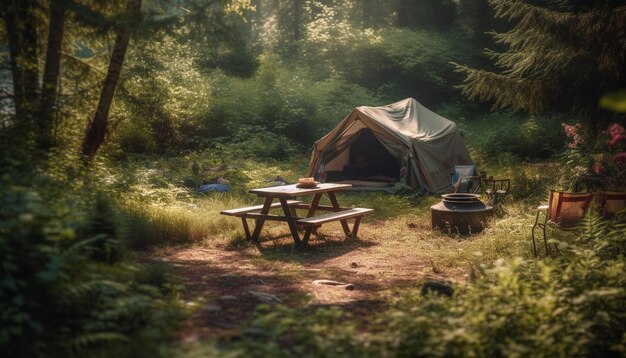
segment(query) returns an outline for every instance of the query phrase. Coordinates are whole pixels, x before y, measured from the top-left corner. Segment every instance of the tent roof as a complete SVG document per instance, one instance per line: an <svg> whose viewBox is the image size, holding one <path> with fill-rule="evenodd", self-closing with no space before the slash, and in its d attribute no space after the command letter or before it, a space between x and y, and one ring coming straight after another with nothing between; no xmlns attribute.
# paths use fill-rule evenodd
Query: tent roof
<svg viewBox="0 0 626 358"><path fill-rule="evenodd" d="M379 107L360 106L356 108L330 132L315 143L315 148L309 168L309 176L315 173L322 162L336 156L349 146L353 137L363 128L369 128L383 145L396 157L406 162L409 168L407 183L414 187L422 187L432 192L445 191L450 185L450 175L455 164L472 164L463 139L458 130L455 123L431 111L411 97L388 105Z"/></svg>
<svg viewBox="0 0 626 358"><path fill-rule="evenodd" d="M356 108L357 111L365 115L383 127L398 134L406 139L419 140L427 140L456 132L456 127L455 123L429 110L418 102L413 98L408 98L385 106L377 107L361 106Z"/></svg>

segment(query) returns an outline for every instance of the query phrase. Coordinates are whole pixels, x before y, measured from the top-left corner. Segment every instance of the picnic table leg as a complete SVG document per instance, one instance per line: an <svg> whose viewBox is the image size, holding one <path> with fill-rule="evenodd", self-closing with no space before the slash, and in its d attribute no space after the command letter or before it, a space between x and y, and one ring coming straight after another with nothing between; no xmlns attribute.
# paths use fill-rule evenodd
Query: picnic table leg
<svg viewBox="0 0 626 358"><path fill-rule="evenodd" d="M245 216L242 216L241 218L244 229L245 235L246 235L246 239L251 240L251 235L248 224L247 225L247 220Z"/></svg>
<svg viewBox="0 0 626 358"><path fill-rule="evenodd" d="M322 196L322 193L316 193L311 203L306 217L308 218L314 216L315 213L318 207L320 200Z"/></svg>
<svg viewBox="0 0 626 358"><path fill-rule="evenodd" d="M360 223L362 217L360 216L359 216L355 218L355 222L353 226L352 233L353 236L356 237L357 237L357 235Z"/></svg>
<svg viewBox="0 0 626 358"><path fill-rule="evenodd" d="M338 202L334 192L333 193L332 191L327 193L335 212L341 211L341 209ZM345 234L347 236L351 234L351 232L348 226L347 221L347 220L343 219L345 220L340 220L342 226Z"/></svg>
<svg viewBox="0 0 626 358"><path fill-rule="evenodd" d="M322 193L315 193L306 216L307 218L310 217L314 216L315 213L318 208L320 200L322 196ZM313 228L312 231L313 234L316 234L317 228ZM299 225L298 224L297 228L302 231L303 227Z"/></svg>
<svg viewBox="0 0 626 358"><path fill-rule="evenodd" d="M317 228L312 226L307 226L305 230L305 233L302 242L302 246L305 247L307 246L311 233Z"/></svg>
<svg viewBox="0 0 626 358"><path fill-rule="evenodd" d="M292 211L288 204L286 199L284 198L279 198L282 207L285 215L286 217L290 217L294 219L294 220L287 221L293 238L296 245L300 245L301 241L299 236L295 222L296 217L292 216Z"/></svg>
<svg viewBox="0 0 626 358"><path fill-rule="evenodd" d="M256 220L255 228L253 233L251 237L251 240L256 242L259 241L259 237L263 226L266 219L260 218ZM265 200L263 207L261 211L261 214L266 215L269 213L273 199L272 197L267 197Z"/></svg>

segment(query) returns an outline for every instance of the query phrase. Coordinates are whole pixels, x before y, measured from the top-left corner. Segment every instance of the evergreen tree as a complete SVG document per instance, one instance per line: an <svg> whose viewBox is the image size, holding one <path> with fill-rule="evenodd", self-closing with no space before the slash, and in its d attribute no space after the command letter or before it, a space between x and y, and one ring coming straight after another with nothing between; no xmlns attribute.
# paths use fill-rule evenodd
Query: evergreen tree
<svg viewBox="0 0 626 358"><path fill-rule="evenodd" d="M459 22L466 26L468 30L477 44L482 44L482 49L487 44L492 42L488 32L498 28L493 17L493 11L489 4L489 0L460 0L459 5Z"/></svg>
<svg viewBox="0 0 626 358"><path fill-rule="evenodd" d="M626 10L625 1L588 1L572 0L550 1L512 0L489 0L498 17L516 22L509 32L492 34L498 44L503 45L504 52L491 51L487 52L499 70L495 71L456 65L456 70L466 75L465 81L460 87L463 93L471 99L493 102L493 109L506 108L531 112L550 110L565 113L588 125L594 134L604 114L598 107L598 102L603 94L626 86Z"/></svg>

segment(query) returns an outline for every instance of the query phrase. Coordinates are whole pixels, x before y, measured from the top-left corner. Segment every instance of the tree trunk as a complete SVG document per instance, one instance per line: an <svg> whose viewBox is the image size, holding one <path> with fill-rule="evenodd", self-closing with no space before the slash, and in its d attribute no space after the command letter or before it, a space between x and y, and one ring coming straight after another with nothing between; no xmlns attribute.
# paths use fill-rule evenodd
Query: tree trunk
<svg viewBox="0 0 626 358"><path fill-rule="evenodd" d="M108 117L110 108L123 64L130 36L130 31L128 27L124 27L119 30L111 56L107 73L96 111L93 118L88 125L82 147L82 153L87 161L92 159L103 142L108 128ZM141 10L141 0L128 0L127 4L126 13L130 16Z"/></svg>
<svg viewBox="0 0 626 358"><path fill-rule="evenodd" d="M64 29L65 13L64 0L51 0L50 7L50 19L47 48L43 78L42 88L37 121L37 148L46 152L54 143L53 133L54 123L54 116L56 112L58 93L58 84L60 73L60 64Z"/></svg>
<svg viewBox="0 0 626 358"><path fill-rule="evenodd" d="M298 42L301 38L302 16L303 9L303 5L302 0L293 0L293 21L294 25L293 32L293 42Z"/></svg>
<svg viewBox="0 0 626 358"><path fill-rule="evenodd" d="M35 0L11 0L2 11L4 17L9 45L10 62L13 85L15 111L14 132L13 138L22 141L28 141L33 130L38 101L39 87L38 56L38 46L35 15Z"/></svg>

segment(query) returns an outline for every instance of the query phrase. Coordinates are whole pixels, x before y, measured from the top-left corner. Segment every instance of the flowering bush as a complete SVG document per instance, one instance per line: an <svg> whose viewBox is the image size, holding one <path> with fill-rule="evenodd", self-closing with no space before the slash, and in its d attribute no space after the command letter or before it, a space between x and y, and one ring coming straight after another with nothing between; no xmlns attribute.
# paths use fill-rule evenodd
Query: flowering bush
<svg viewBox="0 0 626 358"><path fill-rule="evenodd" d="M579 132L580 128L582 127L580 123L576 123L575 125L569 125L565 123L561 123L564 129L565 133L567 137L572 139L572 142L568 144L568 148L572 149L576 149L582 141L582 138Z"/></svg>
<svg viewBox="0 0 626 358"><path fill-rule="evenodd" d="M602 180L605 185L604 189L618 191L626 190L626 131L623 126L617 123L611 124L603 133L602 137L593 142L584 139L580 132L582 126L578 123L571 125L562 123L566 135L570 141L568 145L569 151L565 154L566 164L562 183L569 182L562 187L572 189L573 183L585 178L595 177Z"/></svg>
<svg viewBox="0 0 626 358"><path fill-rule="evenodd" d="M605 175L608 179L609 189L614 190L626 190L626 131L622 125L615 123L608 127L604 134L609 137L605 145L606 152L601 155L600 160L595 163L594 168L596 174L601 175Z"/></svg>
<svg viewBox="0 0 626 358"><path fill-rule="evenodd" d="M610 145L615 145L622 140L626 139L626 132L624 128L620 125L616 123L615 123L608 127L606 134L607 132L611 138L609 142Z"/></svg>

